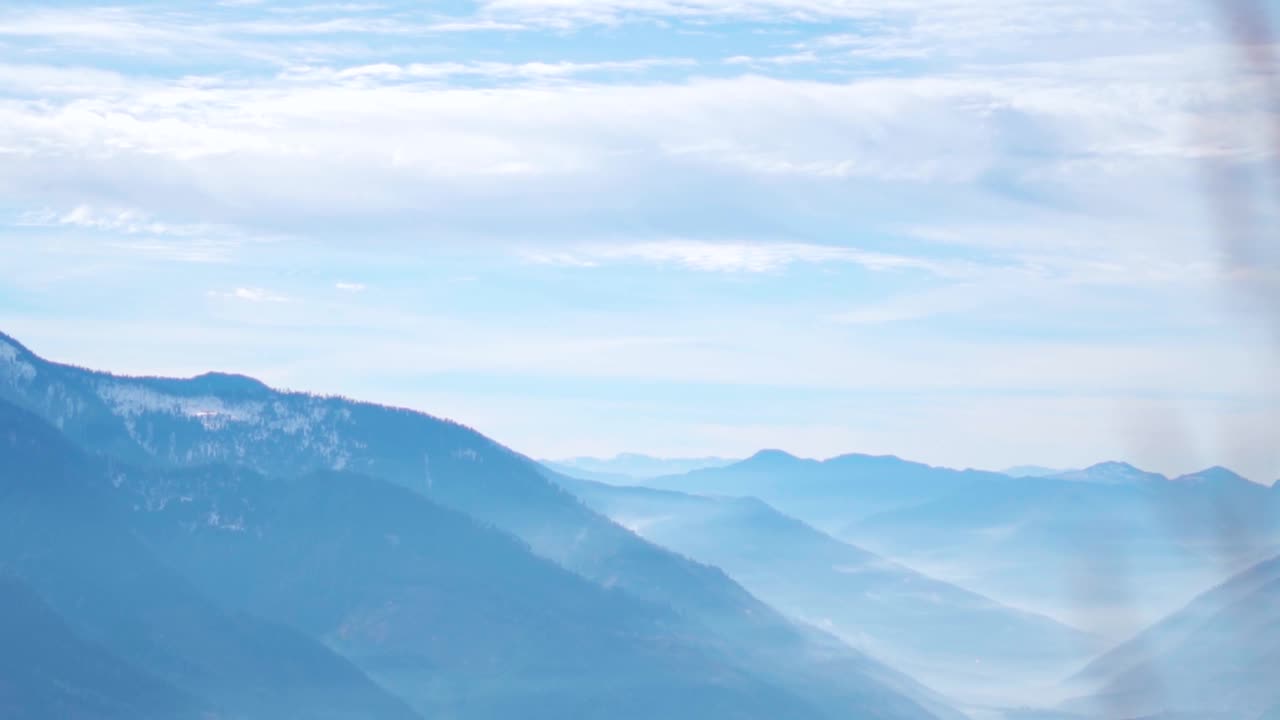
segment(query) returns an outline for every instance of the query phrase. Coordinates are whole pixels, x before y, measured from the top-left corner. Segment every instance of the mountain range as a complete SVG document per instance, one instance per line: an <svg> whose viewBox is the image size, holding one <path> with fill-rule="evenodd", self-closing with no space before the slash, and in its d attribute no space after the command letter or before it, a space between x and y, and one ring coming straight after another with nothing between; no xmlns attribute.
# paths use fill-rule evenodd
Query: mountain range
<svg viewBox="0 0 1280 720"><path fill-rule="evenodd" d="M1222 467L1170 479L1121 463L1008 474L934 467L893 457L850 455L817 462L770 450L737 462L709 459L668 462L635 456L550 469L459 424L406 409L277 390L246 376L212 373L186 379L121 376L50 362L0 334L0 716L15 718L387 719L622 718L961 720L963 710L981 718L1239 717L1271 720L1280 704L1269 669L1280 659L1280 489L1259 486Z"/></svg>
<svg viewBox="0 0 1280 720"><path fill-rule="evenodd" d="M890 457L847 455L824 461L801 459L779 451L763 451L739 464L644 481L646 486L697 493L756 497L824 531L930 575L1117 641L1182 605L1201 590L1271 554L1280 542L1280 494L1219 467L1172 479L1113 461L1050 476L1013 478L999 473L934 467Z"/></svg>
<svg viewBox="0 0 1280 720"><path fill-rule="evenodd" d="M30 584L64 616L105 636L109 648L214 705L248 717L288 717L271 703L289 702L301 716L335 717L347 707L328 698L345 686L352 716L563 717L763 717L829 718L869 712L889 718L959 717L938 696L901 674L813 628L794 623L747 592L722 572L653 545L589 509L545 478L539 465L462 426L406 410L273 390L249 378L212 373L187 380L121 377L43 361L9 337L0 339L0 399L7 403L14 459L32 467L29 486L46 474L66 479L66 495L88 498L63 510L53 499L34 503L44 514L23 509L27 527L115 553L92 563L111 572L73 565L26 562L37 539L15 544L2 567ZM73 599L98 594L143 597L141 608L163 616L172 605L232 618L241 625L196 624L223 640L295 649L317 672L264 652L256 664L233 644L224 653L245 679L172 674L190 661L129 646L144 629L135 617L106 633L116 619L100 609L88 612ZM138 567L164 566L139 587L106 586L136 577ZM269 689L294 688L307 702ZM214 639L192 638L193 652Z"/></svg>

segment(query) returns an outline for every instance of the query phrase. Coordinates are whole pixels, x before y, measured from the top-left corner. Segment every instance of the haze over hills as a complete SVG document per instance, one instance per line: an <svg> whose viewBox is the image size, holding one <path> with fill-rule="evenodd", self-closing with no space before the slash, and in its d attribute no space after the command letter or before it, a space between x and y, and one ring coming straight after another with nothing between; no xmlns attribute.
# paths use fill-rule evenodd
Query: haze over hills
<svg viewBox="0 0 1280 720"><path fill-rule="evenodd" d="M579 457L539 461L544 465L566 473L603 481L611 477L622 479L639 479L678 474L705 468L723 467L738 461L719 457L685 458L663 458L637 453L621 453L610 458Z"/></svg>
<svg viewBox="0 0 1280 720"><path fill-rule="evenodd" d="M986 483L912 507L884 512L851 524L840 534L886 554L1018 605L1039 610L1104 635L1126 635L1176 609L1206 587L1270 554L1280 541L1280 506L1266 489L1232 473L1215 471L1167 480L1159 475L1126 472L1120 481L1109 464L1096 479L1029 478Z"/></svg>
<svg viewBox="0 0 1280 720"><path fill-rule="evenodd" d="M663 637L675 657L698 663L698 648L733 662L716 671L693 671L675 659L669 667L684 678L717 678L679 712L696 717L842 717L857 711L895 718L957 717L937 697L910 679L816 631L789 622L716 569L694 563L643 540L592 511L545 479L538 465L468 429L418 413L349 401L273 391L245 377L211 374L188 380L118 377L45 362L9 339L0 338L0 396L39 414L75 442L149 475L119 483L116 491L136 494L139 505L178 514L166 531L210 522L231 532L230 540L191 539L149 526L143 530L178 563L205 556L214 567L244 563L227 582L255 587L273 573L307 572L299 579L244 596L209 585L204 588L224 601L274 616L299 599L312 603L309 611L290 609L305 629L349 653L394 690L421 683L397 683L397 672L432 671L425 657L393 657L404 649L367 642L403 622L409 632L422 618L419 613L374 611L380 596L335 589L334 584L362 587L353 576L325 579L326 553L338 553L344 564L365 562L356 547L387 552L394 536L408 555L428 553L426 545L465 550L470 543L451 537L415 539L414 506L422 520L445 517L423 505L432 499L520 537L533 551L631 599L619 602L669 608L680 618ZM362 572L391 573L371 577L396 609L416 601L431 605L430 593L400 566L378 563ZM650 688L638 698L686 698L668 675L630 674L621 691L635 691L633 680ZM288 520L297 505L347 530L338 535L352 545L325 548L326 531ZM272 547L294 548L276 557L236 546L261 531L264 523L287 537ZM358 480L350 472L395 483L423 497L420 503ZM584 641L558 637L552 624L534 623L550 647ZM463 595L451 600L481 608L506 604ZM210 463L237 467L232 473L201 474ZM611 620L600 632L639 633ZM403 517L390 533L380 525L385 516ZM435 697L411 697L416 706L430 708ZM544 608L534 595L530 611L555 612L555 605ZM511 561L473 571L495 574ZM508 678L506 689L521 690L519 678ZM366 498L383 510L360 510ZM543 687L544 678L527 677L532 686ZM418 631L439 634L436 622ZM645 703L630 704L643 717ZM269 480L299 478L296 485ZM637 623L661 622L661 614Z"/></svg>
<svg viewBox="0 0 1280 720"><path fill-rule="evenodd" d="M334 647L428 716L466 712L468 718L561 717L617 705L641 717L682 712L711 714L729 708L808 716L804 702L750 678L697 639L697 632L668 612L605 590L532 555L514 539L435 505L407 490L371 478L331 472L294 479L272 478L224 466L148 472L113 463L108 467L87 467L79 473L86 490L113 489L103 503L128 508L122 527L147 543L147 549L220 605L292 625ZM646 698L640 688L662 688L662 692ZM57 456L74 456L74 448L56 448Z"/></svg>
<svg viewBox="0 0 1280 720"><path fill-rule="evenodd" d="M1276 683L1276 668L1280 666L1280 555L1245 571L1200 596L1186 606L1090 664L1074 679L1079 687L1095 687L1094 693L1068 705L1080 713L1101 717L1141 717L1178 713L1196 717L1265 718L1280 702L1280 683Z"/></svg>
<svg viewBox="0 0 1280 720"><path fill-rule="evenodd" d="M934 467L890 457L847 455L821 461L802 459L780 451L763 451L738 464L645 481L645 486L731 496L754 496L833 535L937 577L1022 608L1045 613L1070 624L1117 640L1180 606L1204 588L1266 556L1280 541L1280 496L1219 467L1172 479L1113 461L1050 476L1014 478L999 473Z"/></svg>
<svg viewBox="0 0 1280 720"><path fill-rule="evenodd" d="M894 720L958 720L953 698L986 717L1059 697L1050 681L1084 665L1096 642L1071 623L1106 633L1156 614L1276 548L1277 493L1219 467L1171 479L1116 462L1034 478L934 467L890 457L847 455L820 462L766 450L744 461L619 486L564 477L460 425L407 410L279 391L244 376L210 373L186 380L120 377L48 362L0 336L0 440L8 472L0 574L16 583L14 606L57 641L49 648L85 648L86 665L53 680L30 679L30 693L1 695L29 707L86 700L59 693L66 684L120 677L123 697L86 689L102 712L225 712L234 717L504 718L566 716L831 719L867 715ZM1076 680L1093 695L1059 712L1096 714L1101 702L1152 712L1162 708L1145 678L1203 663L1236 641L1238 618L1253 617L1254 658L1271 657L1270 590L1259 570L1229 585L1233 605L1201 603L1194 622L1172 620L1136 653L1121 647ZM1235 665L1188 688L1217 693L1234 677L1261 680ZM1244 688L1237 706L1259 716L1280 699ZM85 606L85 595L121 599ZM1195 625L1194 643L1177 630Z"/></svg>
<svg viewBox="0 0 1280 720"><path fill-rule="evenodd" d="M787 514L797 517L829 533L837 533L850 523L881 511L920 503L980 482L1007 479L1001 474L974 470L957 471L903 460L896 457L853 454L818 460L800 458L780 450L762 450L749 458L729 466L698 470L681 475L661 477L643 482L644 486L696 493L759 497Z"/></svg>
<svg viewBox="0 0 1280 720"><path fill-rule="evenodd" d="M825 627L854 645L881 657L950 695L971 702L989 702L996 698L1007 700L1013 687L1025 688L1029 700L1100 648L1090 637L1047 618L1018 611L952 585L925 576L829 536L752 498L710 497L647 488L616 486L556 475L561 484L596 509L648 539L722 568L769 604L809 622Z"/></svg>

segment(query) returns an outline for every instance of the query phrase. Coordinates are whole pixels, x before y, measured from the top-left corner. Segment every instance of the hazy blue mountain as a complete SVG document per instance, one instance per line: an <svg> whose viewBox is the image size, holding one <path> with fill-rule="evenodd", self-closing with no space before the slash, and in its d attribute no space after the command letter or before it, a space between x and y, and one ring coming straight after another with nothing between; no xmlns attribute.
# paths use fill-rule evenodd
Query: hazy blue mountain
<svg viewBox="0 0 1280 720"><path fill-rule="evenodd" d="M1007 480L1007 475L973 470L960 471L917 463L890 456L845 455L821 461L799 458L779 450L764 450L743 461L724 467L699 470L680 475L657 478L641 484L651 487L703 494L758 497L784 512L831 533L838 532L853 522L885 510L913 505L959 491L972 485Z"/></svg>
<svg viewBox="0 0 1280 720"><path fill-rule="evenodd" d="M669 607L716 638L746 671L807 700L827 718L863 712L898 718L928 718L929 696L904 677L814 631L795 626L714 568L695 563L647 542L591 510L544 477L542 467L467 428L419 413L341 399L273 391L248 378L213 374L187 380L119 377L41 361L12 340L0 338L0 395L41 415L79 444L138 465L164 469L189 468L212 463L239 465L270 476L294 477L317 471L349 471L389 480L520 537L539 554L605 586L622 588L641 600Z"/></svg>
<svg viewBox="0 0 1280 720"><path fill-rule="evenodd" d="M620 718L819 717L804 701L744 672L700 629L671 612L600 587L534 555L513 538L386 481L329 470L294 479L267 478L252 472L220 466L126 476L120 486L139 508L139 531L164 559L213 596L229 604L288 622L324 639L430 717L509 718L615 717Z"/></svg>
<svg viewBox="0 0 1280 720"><path fill-rule="evenodd" d="M81 638L25 584L12 578L0 577L0 716L10 720L43 720L57 718L94 718L128 720L163 720L194 719L209 709L194 698L136 668L102 648Z"/></svg>
<svg viewBox="0 0 1280 720"><path fill-rule="evenodd" d="M1266 556L1276 546L1280 495L1219 468L1171 480L1121 463L1106 463L1056 476L1013 478L1003 474L932 467L891 457L848 455L821 461L801 459L780 451L763 451L738 464L645 481L645 486L706 494L758 497L784 512L836 536L931 575L1022 608L1048 614L1066 623L1118 639L1180 606L1200 590Z"/></svg>
<svg viewBox="0 0 1280 720"><path fill-rule="evenodd" d="M1134 717L1177 712L1193 717L1215 716L1253 718L1263 716L1280 702L1280 686L1276 675L1280 662L1280 556L1255 566L1202 595L1182 609L1095 661L1076 680L1100 686L1096 694L1072 704L1072 708L1106 717Z"/></svg>
<svg viewBox="0 0 1280 720"><path fill-rule="evenodd" d="M1242 492L1255 493L1259 486L1231 470L1220 466L1214 466L1201 471L1176 477L1170 481L1175 484L1212 487L1218 490L1231 490Z"/></svg>
<svg viewBox="0 0 1280 720"><path fill-rule="evenodd" d="M1088 686L1101 686L1117 677L1169 654L1215 617L1280 579L1280 556L1258 564L1198 596L1183 608L1149 627L1128 640L1093 660L1073 678L1073 682Z"/></svg>
<svg viewBox="0 0 1280 720"><path fill-rule="evenodd" d="M1029 688L1054 682L1098 648L1086 635L1049 619L1005 607L989 599L923 575L829 536L753 498L706 497L646 488L616 486L561 477L561 483L593 507L646 538L702 561L721 567L752 592L775 607L828 630L949 694L975 701L1008 696L1011 684Z"/></svg>
<svg viewBox="0 0 1280 720"><path fill-rule="evenodd" d="M722 467L738 461L717 457L685 458L663 458L634 453L622 453L610 458L580 457L540 461L555 470L574 477L603 481L628 478L637 479L679 474L706 468Z"/></svg>
<svg viewBox="0 0 1280 720"><path fill-rule="evenodd" d="M931 573L1027 608L1034 608L1092 630L1129 633L1182 605L1199 591L1271 553L1280 537L1280 506L1266 489L1219 468L1171 480L1109 465L1100 469L1103 480L1082 480L1080 476L1012 479L978 484L931 501L878 514L844 528L842 536Z"/></svg>
<svg viewBox="0 0 1280 720"><path fill-rule="evenodd" d="M374 718L398 720L416 717L407 707L379 688L355 667L322 645L291 629L220 608L155 558L129 529L128 514L107 477L52 429L25 412L0 401L0 567L0 573L23 581L66 621L76 635L146 673L218 709L217 717L240 718ZM134 679L139 704L163 691ZM93 669L72 665L67 668L70 680L83 679ZM92 686L66 688L75 694L94 692Z"/></svg>
<svg viewBox="0 0 1280 720"><path fill-rule="evenodd" d="M133 585L111 586L111 595L141 606L136 617L112 610L107 619L124 625L114 642L129 644L129 636L177 635L148 665L170 674L188 652L202 658L221 649L199 634L199 618L182 606L186 580L223 605L274 619L326 640L434 717L499 718L609 717L822 717L804 702L745 674L713 648L699 646L696 631L670 613L603 589L533 555L513 538L383 481L333 471L285 481L223 466L152 472L83 457L49 427L2 402L0 430L20 445L4 459L29 468L30 479L67 478L69 491L92 501L93 511L112 520L102 532L62 527L61 510L78 520L65 496L51 497L41 525L98 548L124 542L127 549L109 557L87 552L75 561L92 562L110 577L97 578L81 566L43 563L24 572L81 593L122 577L138 577L155 555L185 578L146 576L149 598L132 598ZM292 669L289 682L321 704L341 706L342 679L320 665L315 690L302 685L306 668ZM239 706L252 717L329 717L327 709L309 709L304 697L294 708ZM297 641L281 629L257 639L253 649L271 659ZM351 706L350 717L394 717L373 702ZM265 680L228 678L225 692L239 692L237 684L283 680L268 673ZM159 614L174 613L188 625L178 632ZM100 610L74 608L73 618Z"/></svg>
<svg viewBox="0 0 1280 720"><path fill-rule="evenodd" d="M1161 474L1144 471L1130 464L1122 462L1110 461L1096 464L1080 470L1073 470L1042 476L1065 480L1112 485L1129 485L1149 483L1161 483L1169 480Z"/></svg>
<svg viewBox="0 0 1280 720"><path fill-rule="evenodd" d="M578 468L553 461L541 460L540 464L549 471L567 477L575 478L616 485L629 485L640 481L632 476L614 473L595 471Z"/></svg>

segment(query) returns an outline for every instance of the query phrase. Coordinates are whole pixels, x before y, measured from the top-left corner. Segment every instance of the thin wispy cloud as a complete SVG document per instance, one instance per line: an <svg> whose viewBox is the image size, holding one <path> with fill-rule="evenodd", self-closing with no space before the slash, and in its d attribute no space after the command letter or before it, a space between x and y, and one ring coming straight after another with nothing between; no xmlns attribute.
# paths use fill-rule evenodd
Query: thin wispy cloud
<svg viewBox="0 0 1280 720"><path fill-rule="evenodd" d="M228 263L246 244L263 244L277 239L266 236L252 237L235 228L205 223L177 223L161 220L142 210L80 205L62 212L46 209L22 212L12 223L15 229L55 232L64 239L71 232L85 240L86 251L91 254L120 254L160 260L203 263Z"/></svg>
<svg viewBox="0 0 1280 720"><path fill-rule="evenodd" d="M209 297L254 303L284 303L293 302L292 298L266 289L253 287L238 287L228 291L211 291L207 293Z"/></svg>
<svg viewBox="0 0 1280 720"><path fill-rule="evenodd" d="M622 263L638 263L679 266L692 270L708 272L737 272L756 273L780 271L794 264L853 264L872 270L920 270L941 275L954 273L959 268L943 263L925 259L871 252L856 248L805 243L662 240L636 243L627 242L595 244L556 252L527 251L521 254L528 262L589 268Z"/></svg>
<svg viewBox="0 0 1280 720"><path fill-rule="evenodd" d="M158 221L146 213L131 209L105 210L86 205L80 205L64 213L58 213L48 210L25 213L16 221L18 226L39 227L68 226L88 229L113 231L128 234L170 235L187 237L210 233L211 227L202 225L175 225Z"/></svg>
<svg viewBox="0 0 1280 720"><path fill-rule="evenodd" d="M636 73L662 67L682 67L696 65L695 61L685 58L640 58L640 59L594 62L530 62L526 63L476 62L413 63L406 65L383 63L350 67L336 70L327 68L304 68L286 72L284 76L291 80L330 81L358 81L376 83L407 82L429 80L441 80L456 77L471 77L512 80L543 80L611 72Z"/></svg>

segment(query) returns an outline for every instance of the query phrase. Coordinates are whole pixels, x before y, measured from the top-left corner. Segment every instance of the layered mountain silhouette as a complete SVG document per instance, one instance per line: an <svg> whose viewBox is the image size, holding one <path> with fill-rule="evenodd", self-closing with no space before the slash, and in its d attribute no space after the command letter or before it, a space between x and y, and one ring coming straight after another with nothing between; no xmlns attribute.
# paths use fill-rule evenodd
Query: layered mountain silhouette
<svg viewBox="0 0 1280 720"><path fill-rule="evenodd" d="M762 450L746 460L720 468L706 468L680 475L659 477L643 482L645 486L693 493L756 497L764 500L785 513L801 519L826 532L838 533L851 524L879 512L910 506L962 490L972 485L1007 479L1005 475L975 470L960 471L907 461L896 457L849 454L821 461L797 457L780 450Z"/></svg>
<svg viewBox="0 0 1280 720"><path fill-rule="evenodd" d="M564 477L460 425L415 412L331 397L277 391L252 378L215 372L188 379L122 377L49 362L0 334L0 716L22 718L621 718L951 719L961 717L944 698L895 667L972 703L1019 700L1067 667L1085 667L1068 686L1080 698L1052 711L1013 713L1007 717L1273 717L1280 700L1268 671L1280 659L1277 581L1279 542L1280 493L1218 467L1172 479L1118 462L1058 473L1039 468L1020 478L860 454L816 462L769 450L737 463L634 481L644 487L608 485ZM1093 638L1069 626L1111 633L1170 616L1085 666ZM1196 593L1239 571L1240 575L1182 607Z"/></svg>
<svg viewBox="0 0 1280 720"><path fill-rule="evenodd" d="M825 531L936 577L1100 634L1124 635L1176 609L1200 590L1266 556L1280 539L1280 496L1221 467L1172 479L1121 463L1104 463L1082 470L1041 477L1011 477L996 473L933 467L889 457L850 455L823 461L801 459L779 451L766 451L736 465L655 479L645 485L703 493L754 496Z"/></svg>
<svg viewBox="0 0 1280 720"><path fill-rule="evenodd" d="M644 537L696 559L721 567L766 602L795 616L827 628L839 636L948 693L972 701L990 700L991 695L1007 697L1011 684L1029 688L1052 683L1098 648L1092 637L1044 617L1019 611L958 587L928 577L855 546L837 540L755 498L693 495L649 488L616 486L556 475L552 477L595 508Z"/></svg>
<svg viewBox="0 0 1280 720"><path fill-rule="evenodd" d="M1280 506L1266 489L1220 468L1172 479L1107 465L1095 476L1027 478L987 482L911 507L880 513L846 527L842 535L924 568L957 568L958 575L943 574L950 579L972 578L977 589L1025 607L1037 608L1099 632L1131 631L1179 607L1202 589L1270 554L1280 536Z"/></svg>
<svg viewBox="0 0 1280 720"><path fill-rule="evenodd" d="M361 717L433 715L452 717L567 717L832 718L864 715L887 718L957 717L938 698L915 682L826 635L788 620L718 571L651 544L591 510L546 479L538 465L467 428L414 412L332 398L274 391L249 378L214 373L187 380L119 377L43 361L9 338L0 337L0 398L38 416L45 425L31 432L59 449L28 458L31 483L51 473L65 480L68 495L95 499L78 504L83 532L67 534L113 554L100 564L117 568L136 555L142 568L163 563L165 572L96 574L87 566L27 563L24 578L69 621L83 611L72 600L87 593L131 591L106 584L132 578L158 590L141 606L163 616L174 608L201 608L220 619L188 622L224 638L227 657L238 657L234 639L304 656L315 668L266 652L237 666L249 679L217 676L201 684L176 671L189 661L130 646L129 639L152 631L130 616L115 635L86 620L112 651L222 707L253 717L291 717L251 703L297 702L296 716L327 717L349 708L368 707ZM46 501L41 516L24 508L31 528L66 524L61 502ZM10 408L14 426L33 424L25 412ZM76 444L91 453L67 469ZM108 625L106 611L93 610L90 620ZM295 687L300 700L272 691Z"/></svg>

